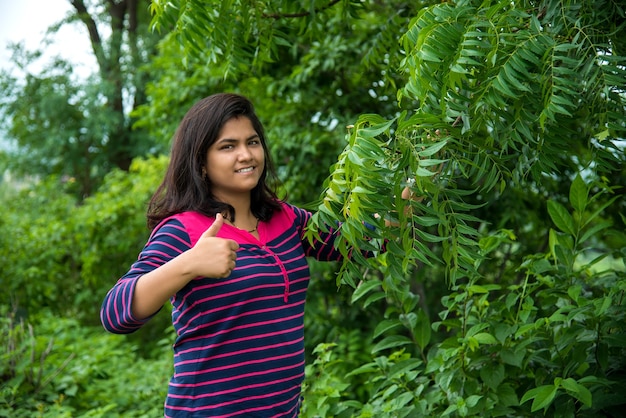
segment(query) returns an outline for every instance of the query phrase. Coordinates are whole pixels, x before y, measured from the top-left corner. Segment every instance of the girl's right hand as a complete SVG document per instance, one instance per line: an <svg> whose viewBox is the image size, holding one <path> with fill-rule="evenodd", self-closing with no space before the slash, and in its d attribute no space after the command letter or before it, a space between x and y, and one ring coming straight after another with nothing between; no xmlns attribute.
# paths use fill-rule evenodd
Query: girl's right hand
<svg viewBox="0 0 626 418"><path fill-rule="evenodd" d="M214 222L200 237L195 245L189 252L193 254L190 258L193 270L197 277L222 278L228 277L234 269L236 265L236 252L239 247L237 241L216 237L224 222L222 214L217 214Z"/></svg>

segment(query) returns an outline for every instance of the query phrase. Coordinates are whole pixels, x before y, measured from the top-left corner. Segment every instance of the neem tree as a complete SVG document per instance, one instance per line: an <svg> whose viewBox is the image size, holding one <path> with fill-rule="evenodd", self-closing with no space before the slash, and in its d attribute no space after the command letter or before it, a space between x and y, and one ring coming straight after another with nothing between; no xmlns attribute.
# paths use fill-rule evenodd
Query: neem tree
<svg viewBox="0 0 626 418"><path fill-rule="evenodd" d="M324 414L354 416L534 416L541 411L548 416L584 416L611 412L626 396L625 236L624 231L624 140L626 133L626 21L624 8L615 1L458 1L410 6L403 2L319 1L177 1L153 1L154 26L173 28L188 57L203 58L207 66L219 67L226 79L272 76L272 71L281 72L281 60L288 56L287 82L298 82L303 68L321 72L340 67L319 44L344 47L364 29L377 34L360 53L363 72L374 68L388 95L384 99L367 85L361 97L376 96L385 105L361 112L347 129L348 143L331 170L313 222L320 226L341 220L340 249L355 247L377 251L385 242L386 250L373 259L360 258L357 251L343 265L338 281L355 288L353 298L365 307L382 300L387 304L385 318L373 332L373 359L342 380L347 388L353 376L366 375L370 384L368 402L348 401L314 383L306 389L319 402L306 404L303 413L313 416L323 404ZM332 41L333 25L344 25L346 41ZM416 198L406 201L400 196L408 184ZM307 66L314 58L328 66ZM364 222L380 227L373 232ZM439 286L440 294L426 290ZM343 49L345 57L356 51ZM382 221L391 218L392 227Z"/></svg>

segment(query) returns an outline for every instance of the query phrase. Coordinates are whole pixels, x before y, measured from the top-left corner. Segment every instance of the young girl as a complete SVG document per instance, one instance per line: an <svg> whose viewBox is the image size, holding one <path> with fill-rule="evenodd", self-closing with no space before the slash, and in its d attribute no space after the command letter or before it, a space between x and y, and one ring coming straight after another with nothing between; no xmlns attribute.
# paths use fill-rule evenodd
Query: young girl
<svg viewBox="0 0 626 418"><path fill-rule="evenodd" d="M174 345L174 369L165 403L165 417L297 417L299 412L301 384L304 376L304 342L303 315L309 272L305 257L312 256L321 260L338 260L342 256L333 247L334 233L319 233L323 240L312 245L304 238L304 230L311 213L278 200L267 181L274 174L262 126L247 98L233 94L216 94L199 101L185 115L174 137L170 163L164 179L149 203L148 224L153 232L137 260L106 296L101 309L101 322L112 333L130 333L136 331L170 299L173 306L172 319L177 336Z"/></svg>

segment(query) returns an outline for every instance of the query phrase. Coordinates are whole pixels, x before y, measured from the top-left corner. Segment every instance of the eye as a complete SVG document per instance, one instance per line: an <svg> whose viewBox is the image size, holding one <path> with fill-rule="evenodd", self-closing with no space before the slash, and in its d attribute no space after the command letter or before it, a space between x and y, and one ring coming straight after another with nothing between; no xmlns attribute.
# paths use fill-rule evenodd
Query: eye
<svg viewBox="0 0 626 418"><path fill-rule="evenodd" d="M261 143L259 139L253 139L249 141L249 145L260 145Z"/></svg>

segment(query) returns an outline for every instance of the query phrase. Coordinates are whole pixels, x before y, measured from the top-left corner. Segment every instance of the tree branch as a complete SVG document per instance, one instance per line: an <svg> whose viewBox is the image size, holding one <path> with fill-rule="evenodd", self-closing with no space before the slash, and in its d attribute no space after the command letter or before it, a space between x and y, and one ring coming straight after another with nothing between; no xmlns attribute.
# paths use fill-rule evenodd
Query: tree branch
<svg viewBox="0 0 626 418"><path fill-rule="evenodd" d="M302 12L298 13L287 13L283 14L279 13L273 14L267 14L265 13L261 16L264 18L269 18L277 20L284 18L296 18L305 17L311 15L311 12ZM331 0L327 6L315 10L315 14L321 12L330 8L341 1L339 0Z"/></svg>
<svg viewBox="0 0 626 418"><path fill-rule="evenodd" d="M71 0L70 3L75 8L78 17L84 24L88 30L91 46L101 71L106 67L106 59L104 49L102 45L102 41L96 23L87 10L83 0Z"/></svg>

